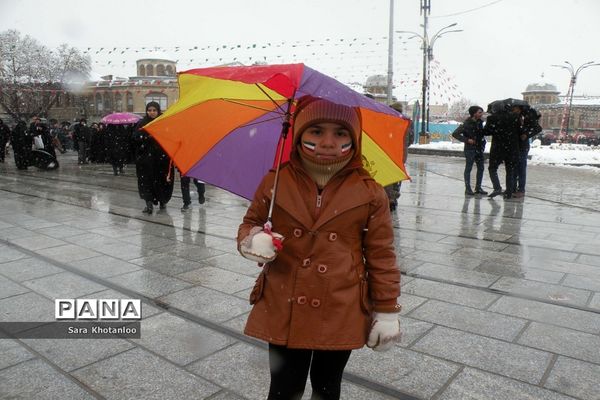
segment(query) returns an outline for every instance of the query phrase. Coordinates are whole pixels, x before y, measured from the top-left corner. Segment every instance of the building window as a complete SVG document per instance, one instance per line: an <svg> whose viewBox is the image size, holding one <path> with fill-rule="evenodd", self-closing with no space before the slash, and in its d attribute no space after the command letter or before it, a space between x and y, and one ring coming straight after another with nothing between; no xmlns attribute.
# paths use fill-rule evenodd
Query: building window
<svg viewBox="0 0 600 400"><path fill-rule="evenodd" d="M173 76L174 74L174 70L172 66L171 65L167 65L166 68L166 75L169 76Z"/></svg>
<svg viewBox="0 0 600 400"><path fill-rule="evenodd" d="M159 104L162 111L166 111L168 104L168 98L165 94L159 93L149 93L149 94L145 96L145 102L146 106L149 102L155 101Z"/></svg>
<svg viewBox="0 0 600 400"><path fill-rule="evenodd" d="M145 67L144 65L140 65L139 67L139 71L138 72L139 76L145 76L146 72L145 71Z"/></svg>
<svg viewBox="0 0 600 400"><path fill-rule="evenodd" d="M99 93L97 93L95 98L96 110L96 115L98 115L103 112L104 108L104 107L102 99L102 95Z"/></svg>
<svg viewBox="0 0 600 400"><path fill-rule="evenodd" d="M154 76L154 69L153 65L149 64L147 65L146 66L146 76Z"/></svg>
<svg viewBox="0 0 600 400"><path fill-rule="evenodd" d="M133 98L132 93L128 92L127 92L126 96L127 110L128 112L132 112L134 111Z"/></svg>
<svg viewBox="0 0 600 400"><path fill-rule="evenodd" d="M62 101L62 97L60 92L57 92L56 97L55 106L60 109Z"/></svg>
<svg viewBox="0 0 600 400"><path fill-rule="evenodd" d="M110 93L105 93L104 98L104 111L108 113L112 112L113 105L112 104L112 94Z"/></svg>
<svg viewBox="0 0 600 400"><path fill-rule="evenodd" d="M156 68L156 75L159 76L165 76L165 66L162 64L158 64Z"/></svg>
<svg viewBox="0 0 600 400"><path fill-rule="evenodd" d="M119 93L115 93L115 110L116 112L120 112L123 111L123 106L122 95Z"/></svg>

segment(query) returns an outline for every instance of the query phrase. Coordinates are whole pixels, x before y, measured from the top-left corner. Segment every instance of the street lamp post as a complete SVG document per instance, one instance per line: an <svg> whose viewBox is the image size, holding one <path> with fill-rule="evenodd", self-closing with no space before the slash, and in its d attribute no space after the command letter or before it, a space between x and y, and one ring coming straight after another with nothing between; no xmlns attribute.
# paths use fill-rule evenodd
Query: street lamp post
<svg viewBox="0 0 600 400"><path fill-rule="evenodd" d="M553 65L551 66L566 69L569 73L571 78L570 79L569 87L567 92L565 104L563 111L559 136L563 140L569 133L570 116L575 85L578 75L580 71L588 67L600 65L600 63L596 63L593 61L588 62L581 65L576 69L574 67L569 61L564 61L566 65Z"/></svg>
<svg viewBox="0 0 600 400"><path fill-rule="evenodd" d="M423 25L424 29L424 34L422 35L413 31L396 31L396 33L409 33L413 35L409 39L417 37L421 39L423 54L423 63L422 98L421 132L420 135L425 137L429 123L429 104L428 100L429 78L429 64L433 57L433 46L438 38L448 33L457 32L463 32L459 29L451 30L446 30L457 25L457 22L444 27L439 30L432 36L431 40L428 39L426 28L426 23Z"/></svg>

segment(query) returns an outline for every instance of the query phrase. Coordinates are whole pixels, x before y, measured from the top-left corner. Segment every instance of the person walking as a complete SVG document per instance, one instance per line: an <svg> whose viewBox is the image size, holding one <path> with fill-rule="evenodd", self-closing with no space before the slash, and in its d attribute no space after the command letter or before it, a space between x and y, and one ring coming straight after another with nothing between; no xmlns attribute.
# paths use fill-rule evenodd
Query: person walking
<svg viewBox="0 0 600 400"><path fill-rule="evenodd" d="M182 195L183 202L183 206L181 209L182 212L188 211L191 207L190 182L192 178L185 176L180 174L180 183ZM196 187L198 195L198 201L201 205L205 203L205 184L197 179L193 178L193 182Z"/></svg>
<svg viewBox="0 0 600 400"><path fill-rule="evenodd" d="M161 114L160 106L157 102L151 101L146 106L146 114L144 118L139 121L133 136L133 141L136 152L135 164L138 183L138 190L140 198L145 201L146 206L143 210L144 213L152 214L153 210L153 205L159 204L161 210L165 209L168 202L172 195L174 183L173 175L174 171L171 161L169 157L160 146L155 139L142 129L147 124L156 118Z"/></svg>
<svg viewBox="0 0 600 400"><path fill-rule="evenodd" d="M471 196L476 194L487 195L488 193L482 189L482 181L484 173L484 153L486 142L484 135L482 117L484 110L479 106L475 105L468 108L469 117L451 134L454 138L464 143L465 167L464 172L465 194ZM471 181L471 173L473 164L476 164L477 171L476 178L475 191L472 190Z"/></svg>
<svg viewBox="0 0 600 400"><path fill-rule="evenodd" d="M271 171L262 180L238 230L238 249L244 257L259 262L262 270L250 295L251 310L244 333L269 342L270 385L268 399L301 399L310 372L313 399L339 399L343 372L352 350L366 346L382 351L391 348L400 335L397 299L400 293L400 272L396 262L391 215L386 194L363 167L361 157L361 125L359 113L354 108L332 103L322 99L306 96L298 100L294 121L291 160L281 166L277 194L272 216L273 230L264 228L272 195L275 172Z"/></svg>

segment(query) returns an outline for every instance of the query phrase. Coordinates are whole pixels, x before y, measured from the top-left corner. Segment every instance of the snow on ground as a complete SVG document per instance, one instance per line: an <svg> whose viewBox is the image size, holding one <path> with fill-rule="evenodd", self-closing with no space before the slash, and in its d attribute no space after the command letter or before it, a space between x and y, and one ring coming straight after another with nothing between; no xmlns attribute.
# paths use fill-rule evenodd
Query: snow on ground
<svg viewBox="0 0 600 400"><path fill-rule="evenodd" d="M573 165L592 165L600 167L600 146L592 146L573 144L561 144L555 143L548 146L541 146L539 140L535 140L531 145L529 153L530 159L529 163L534 164ZM444 142L434 142L424 145L414 144L410 146L415 148L462 151L464 146L463 143L446 141ZM490 143L488 142L485 153L489 153Z"/></svg>

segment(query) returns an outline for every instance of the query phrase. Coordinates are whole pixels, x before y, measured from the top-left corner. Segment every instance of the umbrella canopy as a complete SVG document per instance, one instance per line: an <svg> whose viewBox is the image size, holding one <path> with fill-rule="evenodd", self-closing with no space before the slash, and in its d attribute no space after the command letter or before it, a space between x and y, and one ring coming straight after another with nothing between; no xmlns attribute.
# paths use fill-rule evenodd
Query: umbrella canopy
<svg viewBox="0 0 600 400"><path fill-rule="evenodd" d="M354 107L359 111L362 124L362 154L365 167L380 184L384 185L408 179L403 163L404 141L410 121L391 108L356 92L339 82L302 64L238 67L222 67L195 69L179 73L180 99L159 117L144 127L159 143L171 157L182 174L197 178L247 198L252 197L262 178L272 168L279 147L283 145L283 161L289 157L291 139L281 142L282 124L286 119L288 105L294 105L296 100L305 95L322 98L338 104Z"/></svg>
<svg viewBox="0 0 600 400"><path fill-rule="evenodd" d="M116 113L109 114L102 118L100 122L110 125L118 125L135 124L142 118L136 114L124 112L120 112Z"/></svg>
<svg viewBox="0 0 600 400"><path fill-rule="evenodd" d="M507 112L511 111L512 107L522 107L523 111L527 111L530 107L529 103L525 100L510 98L506 98L508 99L494 101L488 105L488 109L487 112L490 113Z"/></svg>

